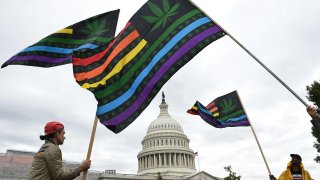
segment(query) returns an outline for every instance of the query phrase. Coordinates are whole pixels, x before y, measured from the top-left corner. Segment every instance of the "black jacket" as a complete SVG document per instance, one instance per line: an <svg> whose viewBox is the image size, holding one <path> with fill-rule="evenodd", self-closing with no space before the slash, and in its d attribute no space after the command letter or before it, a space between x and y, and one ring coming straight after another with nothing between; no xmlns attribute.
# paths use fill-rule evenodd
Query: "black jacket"
<svg viewBox="0 0 320 180"><path fill-rule="evenodd" d="M312 119L311 122L316 129L320 129L320 117L318 114L318 116Z"/></svg>

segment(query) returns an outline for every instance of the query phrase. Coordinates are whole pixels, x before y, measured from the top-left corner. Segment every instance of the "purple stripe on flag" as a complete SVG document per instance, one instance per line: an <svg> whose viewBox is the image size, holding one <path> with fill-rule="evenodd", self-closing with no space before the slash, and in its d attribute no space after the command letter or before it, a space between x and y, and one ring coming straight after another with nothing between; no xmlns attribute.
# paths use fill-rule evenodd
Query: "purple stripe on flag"
<svg viewBox="0 0 320 180"><path fill-rule="evenodd" d="M205 113L201 111L198 111L200 117L205 121L211 125L217 128L225 128L225 126L223 125L217 120L213 117L208 115Z"/></svg>
<svg viewBox="0 0 320 180"><path fill-rule="evenodd" d="M36 55L27 55L25 56L15 56L11 58L7 61L8 63L14 61L36 61L40 62L55 63L59 63L64 62L70 60L71 60L71 55L70 55L66 57L61 58L51 57Z"/></svg>
<svg viewBox="0 0 320 180"><path fill-rule="evenodd" d="M211 116L209 116L205 113L201 111L198 111L201 118L209 124L217 128L233 127L240 126L250 126L249 122L248 121L248 120L237 121L225 123L226 124L222 124L217 120L215 119Z"/></svg>
<svg viewBox="0 0 320 180"><path fill-rule="evenodd" d="M117 125L121 123L132 115L143 103L147 98L154 87L155 85L163 75L167 72L170 67L184 55L188 52L195 46L209 36L221 31L221 29L217 26L215 26L208 29L197 35L191 39L185 44L172 56L165 62L149 82L140 94L136 101L128 108L124 111L111 119L103 121L102 124L107 125Z"/></svg>

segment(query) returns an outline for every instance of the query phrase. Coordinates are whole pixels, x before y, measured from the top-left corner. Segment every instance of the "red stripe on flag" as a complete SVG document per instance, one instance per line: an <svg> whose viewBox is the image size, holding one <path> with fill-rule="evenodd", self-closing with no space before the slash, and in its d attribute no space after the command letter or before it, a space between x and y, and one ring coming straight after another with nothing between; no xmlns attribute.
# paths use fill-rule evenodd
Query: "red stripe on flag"
<svg viewBox="0 0 320 180"><path fill-rule="evenodd" d="M75 77L77 81L82 81L86 79L90 79L97 76L102 73L114 58L116 56L131 43L137 38L139 37L139 34L136 30L131 33L124 39L119 43L108 57L104 63L100 66L90 71L81 73L74 74Z"/></svg>
<svg viewBox="0 0 320 180"><path fill-rule="evenodd" d="M128 22L125 27L113 41L111 44L109 44L107 48L103 51L99 53L94 55L87 58L73 58L73 65L84 66L88 66L90 64L95 62L99 60L106 54L119 38L123 33L131 24L132 23Z"/></svg>

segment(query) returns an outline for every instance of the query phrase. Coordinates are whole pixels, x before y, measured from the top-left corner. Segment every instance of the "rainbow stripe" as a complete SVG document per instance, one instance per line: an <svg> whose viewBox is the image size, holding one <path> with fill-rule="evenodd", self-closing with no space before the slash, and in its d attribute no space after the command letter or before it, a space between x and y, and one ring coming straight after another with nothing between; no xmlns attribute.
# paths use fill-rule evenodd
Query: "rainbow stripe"
<svg viewBox="0 0 320 180"><path fill-rule="evenodd" d="M58 31L42 39L36 43L24 49L11 58L2 65L2 68L11 65L23 65L43 67L51 67L66 64L71 62L73 51L91 49L95 49L109 42L114 38L119 11L120 10L115 10L98 15L79 22ZM102 32L97 34L95 30L99 30L100 27L104 28ZM90 30L88 30L89 23L90 25L91 23ZM108 28L108 31L104 30Z"/></svg>
<svg viewBox="0 0 320 180"><path fill-rule="evenodd" d="M59 33L64 34L73 34L73 29L69 28L65 28L60 30L54 33L57 34L61 34Z"/></svg>
<svg viewBox="0 0 320 180"><path fill-rule="evenodd" d="M147 4L152 2L156 6L162 7L162 1L153 0L149 0L130 20L125 28L115 39L110 45L99 49L76 53L73 61L78 63L74 65L75 77L80 86L93 92L98 102L97 112L96 113L101 123L114 132L117 133L121 131L134 121L139 115L148 105L166 81L185 64L192 59L195 55L212 42L224 36L224 32L217 26L201 11L188 1L177 1L169 3L170 7L177 10L176 15L170 18L170 23L157 27L156 25L146 21L143 17L152 17L152 11L146 9L153 8ZM158 23L162 22L159 17Z"/></svg>
<svg viewBox="0 0 320 180"><path fill-rule="evenodd" d="M151 91L160 79L169 69L174 63L180 59L183 55L189 51L199 42L215 32L219 30L216 26L209 30L206 31L192 39L187 43L183 46L170 58L167 61L159 70L148 83L145 88L142 92L137 100L128 108L123 112L110 120L106 121L106 125L115 125L120 123L133 114L137 109L146 99L150 95ZM98 107L97 111L97 115L103 114L118 107L120 103L123 104L127 100L132 97L132 96L136 90L136 88L147 74L148 71L142 71L141 78L139 75L135 82L127 92L116 100L108 104Z"/></svg>
<svg viewBox="0 0 320 180"><path fill-rule="evenodd" d="M197 101L193 107L189 110L187 112L193 115L199 115L204 121L213 126L217 128L233 127L240 126L250 126L250 124L248 120L248 118L241 104L240 100L236 91L234 91L230 93L219 97L213 100L210 104L205 107L201 103ZM213 107L218 110L214 112L213 112L209 109Z"/></svg>

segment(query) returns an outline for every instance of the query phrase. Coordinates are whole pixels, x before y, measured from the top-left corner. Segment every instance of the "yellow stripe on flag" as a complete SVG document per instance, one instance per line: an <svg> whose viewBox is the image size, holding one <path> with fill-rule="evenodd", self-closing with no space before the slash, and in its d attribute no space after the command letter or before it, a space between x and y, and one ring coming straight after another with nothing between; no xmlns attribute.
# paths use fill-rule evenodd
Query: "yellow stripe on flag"
<svg viewBox="0 0 320 180"><path fill-rule="evenodd" d="M68 34L73 34L73 29L62 29L56 32L54 33Z"/></svg>
<svg viewBox="0 0 320 180"><path fill-rule="evenodd" d="M96 87L101 84L101 85L105 85L107 80L111 78L113 76L121 71L125 65L129 63L143 48L147 43L145 40L142 40L137 46L124 57L120 60L108 75L106 76L100 81L92 84L86 83L81 86L82 87L86 89L92 88Z"/></svg>

